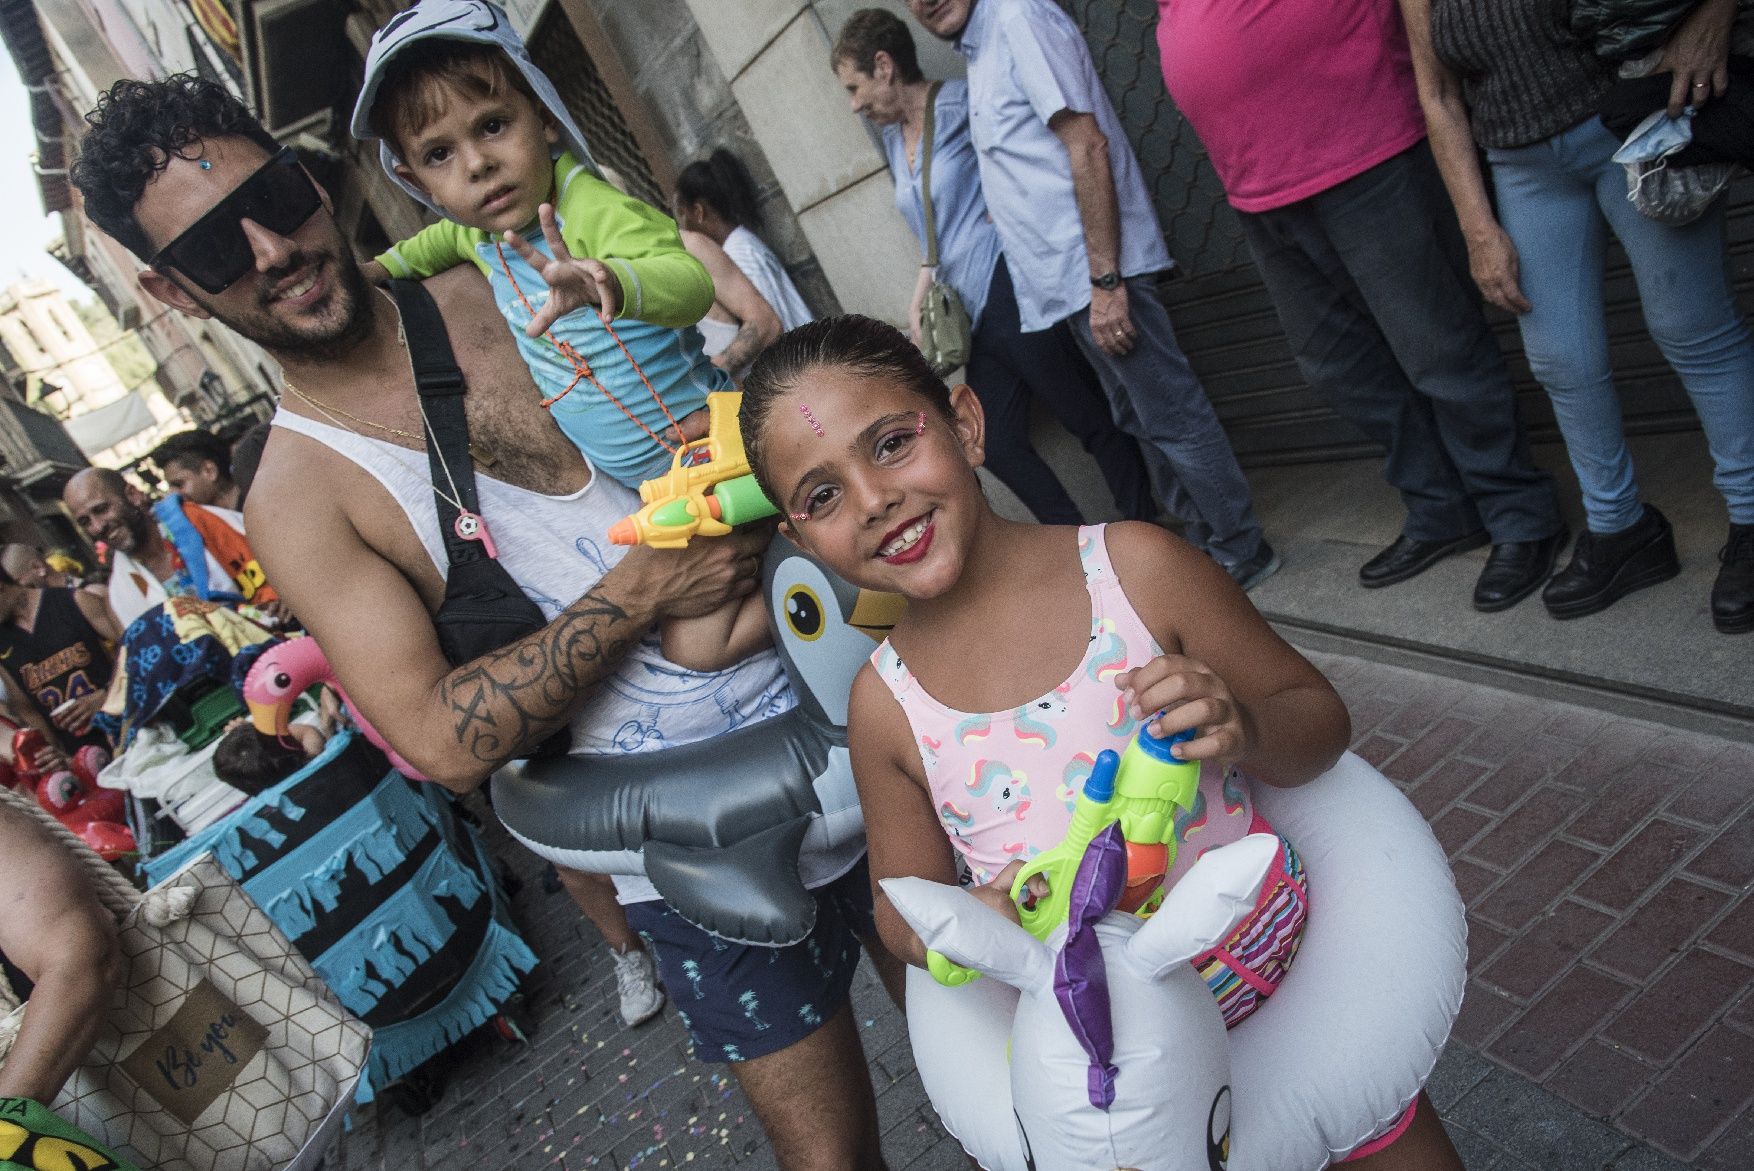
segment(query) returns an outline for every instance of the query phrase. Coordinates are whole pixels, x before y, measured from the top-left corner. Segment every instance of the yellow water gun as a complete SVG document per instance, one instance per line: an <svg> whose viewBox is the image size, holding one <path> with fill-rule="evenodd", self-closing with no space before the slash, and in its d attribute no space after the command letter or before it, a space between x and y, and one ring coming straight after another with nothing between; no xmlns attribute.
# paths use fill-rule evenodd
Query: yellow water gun
<svg viewBox="0 0 1754 1171"><path fill-rule="evenodd" d="M778 511L758 487L747 459L737 419L743 394L739 390L709 393L706 404L709 421L707 436L680 447L667 474L642 482L639 492L644 506L637 512L615 523L609 530L609 540L618 545L643 544L659 548L683 548L693 536L721 536L737 525L776 515Z"/></svg>

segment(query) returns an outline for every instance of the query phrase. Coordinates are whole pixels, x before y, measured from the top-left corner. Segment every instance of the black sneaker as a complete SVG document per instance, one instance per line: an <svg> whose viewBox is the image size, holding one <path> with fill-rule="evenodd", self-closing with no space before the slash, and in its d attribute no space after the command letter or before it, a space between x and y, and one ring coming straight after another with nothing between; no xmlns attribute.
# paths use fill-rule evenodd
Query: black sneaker
<svg viewBox="0 0 1754 1171"><path fill-rule="evenodd" d="M1721 567L1711 592L1711 608L1714 625L1719 632L1730 634L1754 632L1754 524L1730 524L1727 542L1719 552Z"/></svg>
<svg viewBox="0 0 1754 1171"><path fill-rule="evenodd" d="M1571 619L1597 613L1631 592L1674 578L1680 570L1672 529L1666 518L1656 507L1646 504L1639 520L1631 527L1614 534L1580 533L1568 566L1548 582L1541 597L1550 615L1557 619Z"/></svg>
<svg viewBox="0 0 1754 1171"><path fill-rule="evenodd" d="M1243 562L1225 566L1226 571L1246 593L1269 578L1282 567L1282 560L1273 548L1263 540L1256 554Z"/></svg>

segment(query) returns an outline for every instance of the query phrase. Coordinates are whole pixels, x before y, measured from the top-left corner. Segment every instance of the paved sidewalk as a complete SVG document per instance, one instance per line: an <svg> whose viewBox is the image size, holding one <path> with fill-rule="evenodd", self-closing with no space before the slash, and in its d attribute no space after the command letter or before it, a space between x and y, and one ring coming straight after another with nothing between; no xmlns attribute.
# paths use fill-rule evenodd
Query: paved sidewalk
<svg viewBox="0 0 1754 1171"><path fill-rule="evenodd" d="M1754 748L1343 656L1312 655L1349 701L1357 749L1410 791L1450 852L1469 912L1471 981L1456 1035L1429 1088L1470 1171L1747 1171L1754 1159L1754 903L1745 898L1754 876ZM366 1110L332 1156L331 1168L389 1170L774 1167L760 1128L724 1068L693 1063L674 1011L634 1031L620 1026L607 953L563 896L543 893L530 856L504 849L526 884L514 902L544 963L529 988L538 1031L528 1047L478 1039L456 1058L444 1100L419 1120L390 1107ZM887 1162L896 1169L966 1171L967 1159L936 1123L913 1067L903 1023L866 966L855 983L854 1007L877 1089Z"/></svg>

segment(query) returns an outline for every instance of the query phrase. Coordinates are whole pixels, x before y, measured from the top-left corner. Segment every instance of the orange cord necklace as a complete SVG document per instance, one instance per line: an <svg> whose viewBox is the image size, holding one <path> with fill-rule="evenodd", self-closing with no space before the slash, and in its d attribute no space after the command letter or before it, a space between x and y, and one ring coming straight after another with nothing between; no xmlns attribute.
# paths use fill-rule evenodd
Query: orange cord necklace
<svg viewBox="0 0 1754 1171"><path fill-rule="evenodd" d="M587 380L631 421L668 452L674 454L677 449L650 428L634 414L605 386L598 380L587 361L568 343L554 337L551 331L545 331L543 336L574 368L574 377L559 393L541 400L541 406L548 408L568 395L581 380ZM620 349L678 436L682 435L681 428L640 366L607 319L603 319L604 328ZM500 243L496 241L495 246L504 273L525 309L534 316L536 312L510 270Z"/></svg>

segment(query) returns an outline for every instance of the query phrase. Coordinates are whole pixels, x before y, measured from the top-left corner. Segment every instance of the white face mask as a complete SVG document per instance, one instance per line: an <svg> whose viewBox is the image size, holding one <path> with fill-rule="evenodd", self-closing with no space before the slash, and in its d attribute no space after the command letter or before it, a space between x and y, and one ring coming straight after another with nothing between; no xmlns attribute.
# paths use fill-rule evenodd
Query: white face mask
<svg viewBox="0 0 1754 1171"><path fill-rule="evenodd" d="M1613 156L1613 161L1624 165L1655 161L1670 156L1691 144L1693 135L1692 120L1696 112L1689 105L1678 119L1669 117L1665 110L1657 110L1640 122Z"/></svg>

